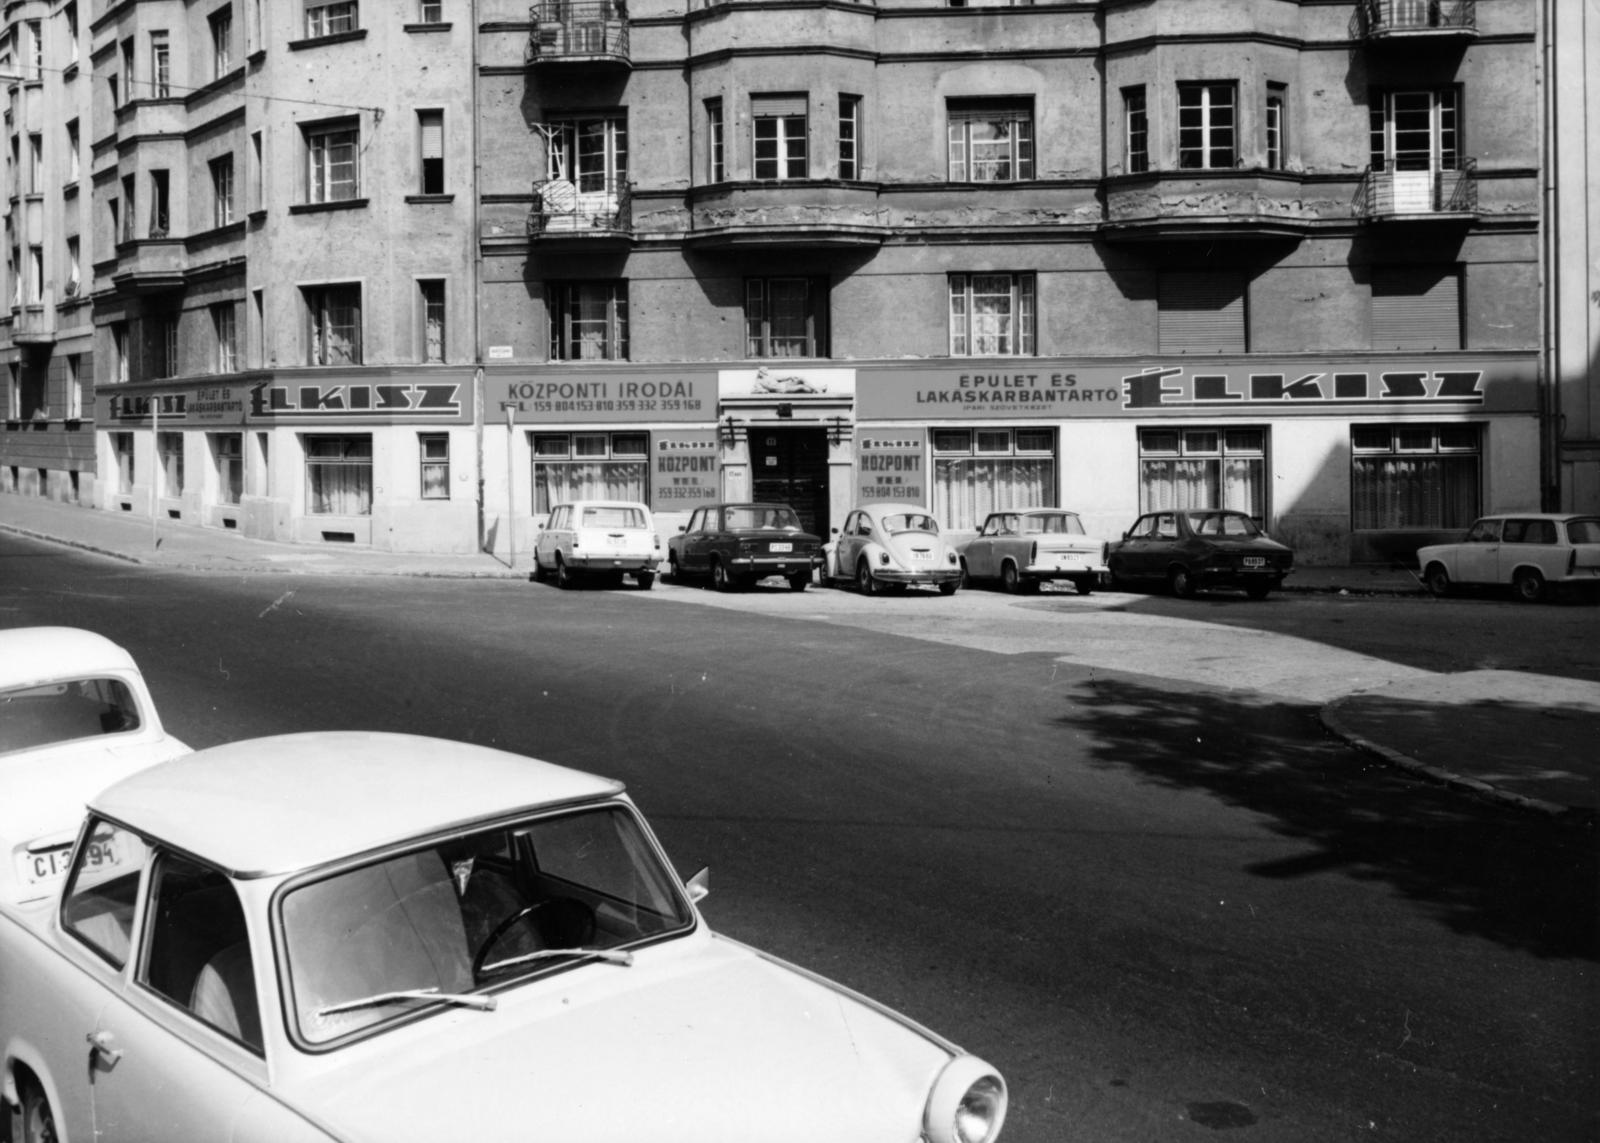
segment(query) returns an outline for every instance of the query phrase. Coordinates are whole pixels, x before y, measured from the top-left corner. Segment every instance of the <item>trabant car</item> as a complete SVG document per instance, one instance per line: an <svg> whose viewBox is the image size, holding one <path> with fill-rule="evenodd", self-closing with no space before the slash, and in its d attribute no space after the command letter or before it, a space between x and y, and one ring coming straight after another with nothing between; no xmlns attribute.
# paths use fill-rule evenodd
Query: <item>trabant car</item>
<svg viewBox="0 0 1600 1143"><path fill-rule="evenodd" d="M1036 591L1044 581L1070 581L1079 594L1089 595L1108 573L1106 562L1107 541L1087 534L1077 513L1060 509L1040 508L989 513L977 536L956 547L968 582L996 582L1008 593Z"/></svg>
<svg viewBox="0 0 1600 1143"><path fill-rule="evenodd" d="M539 1139L689 1141L995 1143L1007 1111L1007 1088L998 1070L886 1007L710 930L696 907L707 879L681 881L620 783L496 749L396 734L331 731L251 740L200 751L127 778L92 798L65 885L55 900L0 909L0 1023L5 1097L25 1142L153 1139L280 1143Z"/></svg>
<svg viewBox="0 0 1600 1143"><path fill-rule="evenodd" d="M877 594L891 590L902 591L912 585L933 585L944 595L952 595L959 589L962 573L957 552L942 536L938 522L926 508L891 502L877 502L858 505L849 514L825 556L821 577L824 583L835 581L853 582L863 594Z"/></svg>
<svg viewBox="0 0 1600 1143"><path fill-rule="evenodd" d="M769 503L715 504L695 510L684 528L668 540L668 561L671 575L677 581L692 576L707 579L718 591L729 591L750 586L766 576L784 576L793 591L803 591L812 581L814 568L821 562L821 537L803 531L798 515L790 505Z"/></svg>
<svg viewBox="0 0 1600 1143"><path fill-rule="evenodd" d="M1509 586L1517 598L1533 603L1543 599L1553 587L1600 589L1600 517L1589 515L1519 513L1484 517L1474 522L1462 542L1423 546L1417 553L1424 583L1434 595L1449 595L1458 585Z"/></svg>
<svg viewBox="0 0 1600 1143"><path fill-rule="evenodd" d="M126 650L97 633L65 626L0 629L0 900L25 901L47 896L65 875L70 848L89 796L112 782L145 767L190 751L186 744L165 731L139 668Z"/></svg>
<svg viewBox="0 0 1600 1143"><path fill-rule="evenodd" d="M661 545L649 507L641 502L588 500L554 505L535 542L533 578L540 583L553 578L557 586L565 589L577 586L580 577L619 585L625 575L631 575L642 590L652 588L661 558Z"/></svg>
<svg viewBox="0 0 1600 1143"><path fill-rule="evenodd" d="M1272 589L1279 587L1294 565L1292 549L1271 539L1248 513L1220 509L1194 509L1153 512L1141 516L1108 553L1110 576L1114 586L1125 586L1141 582L1165 583L1176 596L1187 598L1200 589L1221 588L1241 589L1252 599L1264 599Z"/></svg>

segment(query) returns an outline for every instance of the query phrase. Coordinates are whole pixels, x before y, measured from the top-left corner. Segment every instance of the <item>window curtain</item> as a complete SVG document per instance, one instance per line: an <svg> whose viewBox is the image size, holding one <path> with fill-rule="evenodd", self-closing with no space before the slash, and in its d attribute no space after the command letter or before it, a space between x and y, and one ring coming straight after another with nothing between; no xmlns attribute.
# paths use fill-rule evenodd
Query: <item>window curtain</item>
<svg viewBox="0 0 1600 1143"><path fill-rule="evenodd" d="M588 462L534 463L534 476L537 512L548 512L550 507L570 500L599 499L646 501L647 461L590 461Z"/></svg>
<svg viewBox="0 0 1600 1143"><path fill-rule="evenodd" d="M1352 464L1352 525L1356 531L1411 528L1466 529L1478 513L1478 457L1358 458Z"/></svg>
<svg viewBox="0 0 1600 1143"><path fill-rule="evenodd" d="M997 458L953 457L936 459L930 509L948 530L976 529L990 512L1046 506L1055 483L1053 458Z"/></svg>
<svg viewBox="0 0 1600 1143"><path fill-rule="evenodd" d="M1264 515L1265 463L1263 458L1206 458L1202 459L1146 459L1141 464L1141 512L1219 508L1242 511L1261 521Z"/></svg>

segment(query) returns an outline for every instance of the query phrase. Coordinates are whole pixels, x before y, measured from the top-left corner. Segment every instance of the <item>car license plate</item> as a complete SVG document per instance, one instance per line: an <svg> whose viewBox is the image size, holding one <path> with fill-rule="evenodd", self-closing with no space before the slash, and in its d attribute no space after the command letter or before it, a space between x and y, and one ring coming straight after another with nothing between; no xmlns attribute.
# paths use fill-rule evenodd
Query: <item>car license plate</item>
<svg viewBox="0 0 1600 1143"><path fill-rule="evenodd" d="M1260 568L1265 566L1266 562L1265 557L1253 556L1247 556L1243 558L1243 566L1250 568Z"/></svg>
<svg viewBox="0 0 1600 1143"><path fill-rule="evenodd" d="M787 553L793 551L793 544L789 542L774 542L769 544L769 551L773 553Z"/></svg>
<svg viewBox="0 0 1600 1143"><path fill-rule="evenodd" d="M914 560L923 561L927 561L932 559L932 554L931 550L921 549L911 549L911 555Z"/></svg>
<svg viewBox="0 0 1600 1143"><path fill-rule="evenodd" d="M38 885L64 878L70 866L71 845L62 845L40 850L26 851L18 856L24 882L30 885ZM84 864L86 869L105 870L115 868L120 864L115 848L109 841L90 840L85 851Z"/></svg>

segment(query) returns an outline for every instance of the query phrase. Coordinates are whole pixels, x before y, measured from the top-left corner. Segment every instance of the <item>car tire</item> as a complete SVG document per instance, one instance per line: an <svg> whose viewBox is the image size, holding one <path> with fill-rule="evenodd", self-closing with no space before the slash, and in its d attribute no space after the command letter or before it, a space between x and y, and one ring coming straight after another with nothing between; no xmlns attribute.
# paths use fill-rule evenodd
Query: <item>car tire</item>
<svg viewBox="0 0 1600 1143"><path fill-rule="evenodd" d="M1184 599L1192 598L1195 593L1195 587L1193 579L1187 568L1180 565L1170 569L1168 580L1172 594L1176 597Z"/></svg>
<svg viewBox="0 0 1600 1143"><path fill-rule="evenodd" d="M1084 577L1074 580L1074 586L1077 594L1085 596L1092 594L1094 588L1094 584L1091 578Z"/></svg>
<svg viewBox="0 0 1600 1143"><path fill-rule="evenodd" d="M1015 563L1008 560L1003 563L1001 570L1000 581L1002 590L1008 594L1019 594L1023 589L1021 579Z"/></svg>
<svg viewBox="0 0 1600 1143"><path fill-rule="evenodd" d="M564 590L574 589L577 585L575 574L569 569L560 555L558 553L555 563L555 581L558 588Z"/></svg>
<svg viewBox="0 0 1600 1143"><path fill-rule="evenodd" d="M1524 568L1517 571L1513 577L1512 586L1516 597L1522 602L1537 603L1544 599L1546 592L1546 583L1543 576L1537 570Z"/></svg>
<svg viewBox="0 0 1600 1143"><path fill-rule="evenodd" d="M651 572L640 572L635 574L636 583L640 590L649 590L653 587L656 577L655 573Z"/></svg>
<svg viewBox="0 0 1600 1143"><path fill-rule="evenodd" d="M1436 563L1429 566L1424 573L1424 582L1428 590L1432 595L1442 598L1451 594L1453 589L1452 582L1448 573L1444 566Z"/></svg>
<svg viewBox="0 0 1600 1143"><path fill-rule="evenodd" d="M856 582L859 592L863 595L876 595L880 593L880 587L872 575L868 562L864 559L858 563L856 575Z"/></svg>
<svg viewBox="0 0 1600 1143"><path fill-rule="evenodd" d="M719 559L713 558L711 565L711 580L713 589L719 592L732 592L735 587L734 581L727 572L725 564Z"/></svg>
<svg viewBox="0 0 1600 1143"><path fill-rule="evenodd" d="M960 585L958 581L947 581L939 584L938 589L940 594L946 596L952 596L956 593Z"/></svg>
<svg viewBox="0 0 1600 1143"><path fill-rule="evenodd" d="M30 1082L23 1088L21 1112L19 1117L20 1127L19 1143L56 1143L57 1133L51 1108L47 1098L35 1084Z"/></svg>
<svg viewBox="0 0 1600 1143"><path fill-rule="evenodd" d="M811 582L811 575L809 571L802 573L794 573L788 577L788 582L791 590L795 592L804 592Z"/></svg>
<svg viewBox="0 0 1600 1143"><path fill-rule="evenodd" d="M1250 584L1245 587L1245 593L1249 599L1258 601L1266 598L1271 590L1271 584Z"/></svg>
<svg viewBox="0 0 1600 1143"><path fill-rule="evenodd" d="M674 583L683 583L683 576L675 555L669 555L667 573Z"/></svg>
<svg viewBox="0 0 1600 1143"><path fill-rule="evenodd" d="M532 578L534 582L543 584L547 582L549 578L548 572L538 560L537 554L535 554L533 564Z"/></svg>
<svg viewBox="0 0 1600 1143"><path fill-rule="evenodd" d="M975 586L974 581L970 574L966 560L962 557L960 564L961 577L959 582L961 587L970 589Z"/></svg>

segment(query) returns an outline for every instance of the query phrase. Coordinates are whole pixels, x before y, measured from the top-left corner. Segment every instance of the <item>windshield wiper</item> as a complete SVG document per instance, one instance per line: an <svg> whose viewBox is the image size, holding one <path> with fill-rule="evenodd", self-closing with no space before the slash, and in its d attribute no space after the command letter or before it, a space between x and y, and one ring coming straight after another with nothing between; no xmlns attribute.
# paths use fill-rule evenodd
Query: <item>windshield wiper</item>
<svg viewBox="0 0 1600 1143"><path fill-rule="evenodd" d="M484 966L480 971L486 973L499 969L536 961L564 957L593 958L630 967L633 962L633 953L624 950L589 948L565 948L563 949L543 949L523 954Z"/></svg>
<svg viewBox="0 0 1600 1143"><path fill-rule="evenodd" d="M490 996L441 992L438 987L429 987L385 992L325 1007L315 1013L319 1017L405 1001L437 1001L492 1012L497 1006L497 998Z"/></svg>

